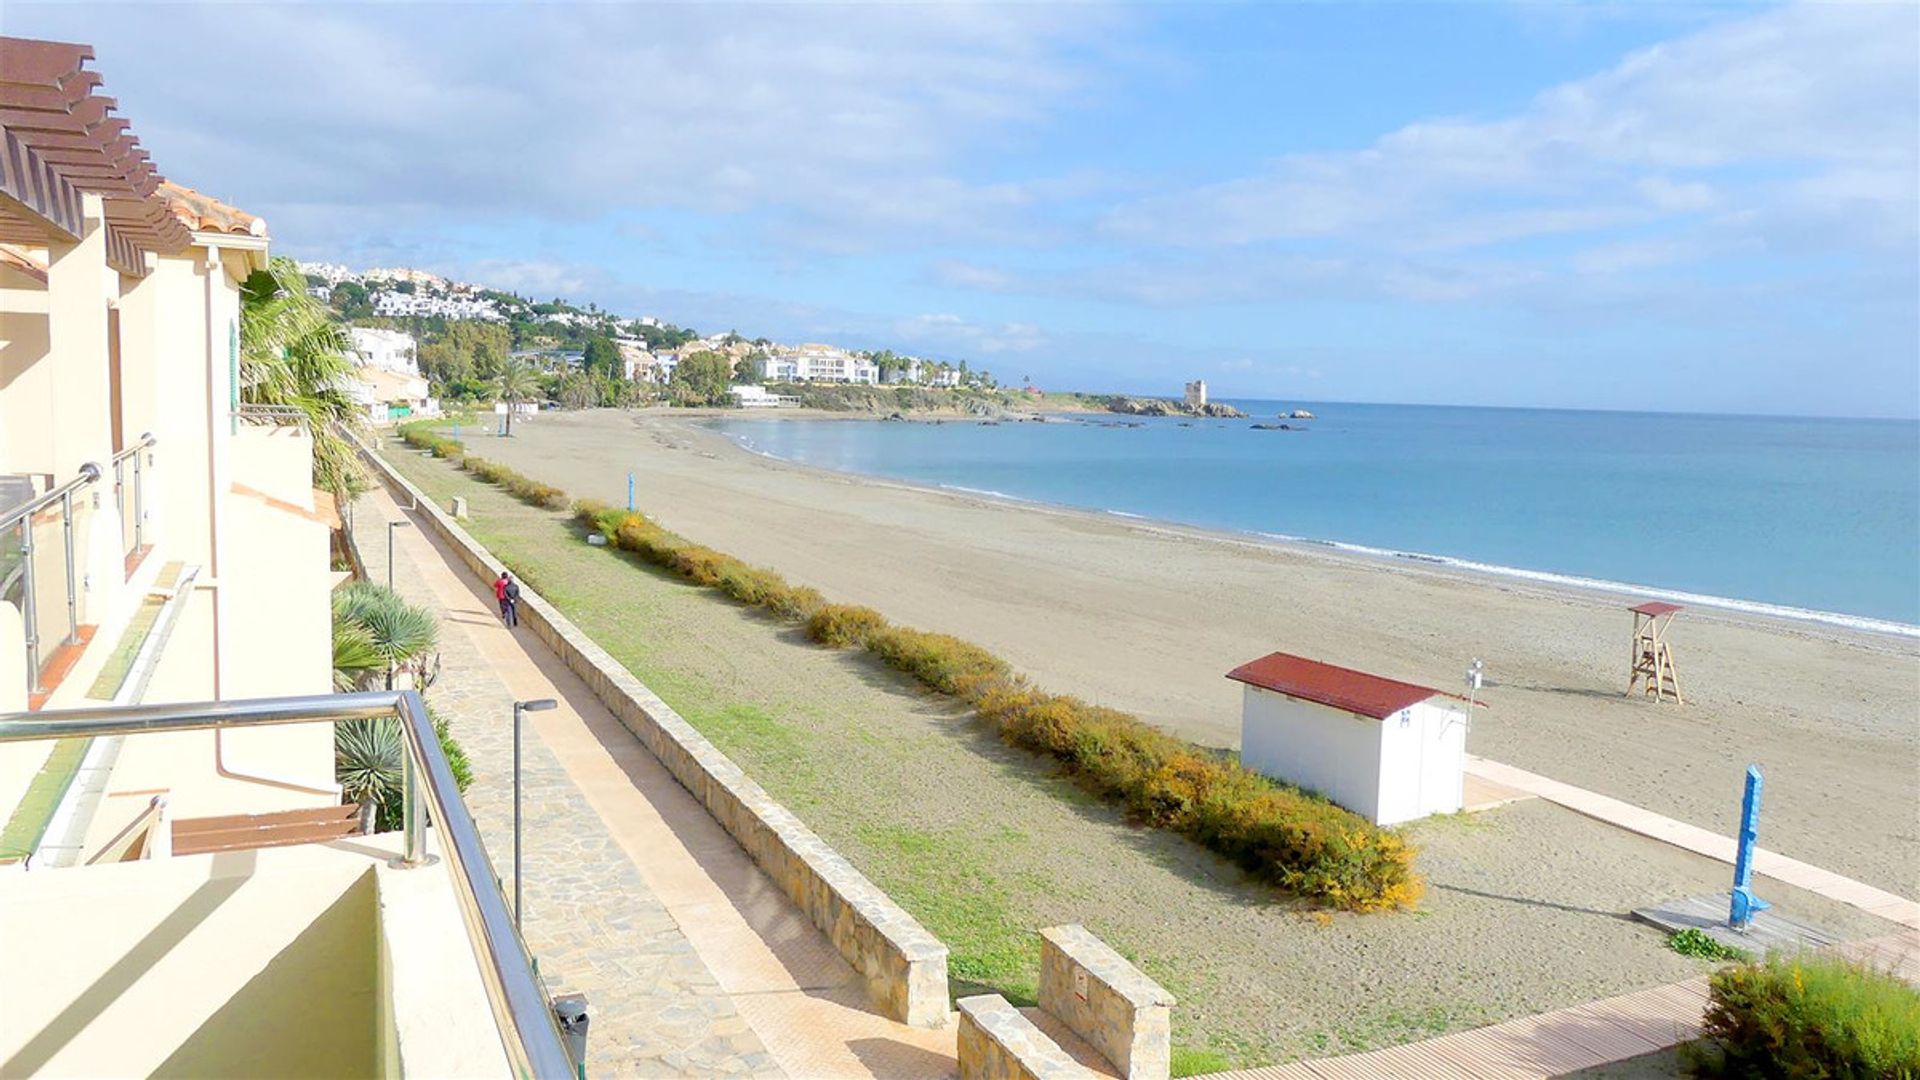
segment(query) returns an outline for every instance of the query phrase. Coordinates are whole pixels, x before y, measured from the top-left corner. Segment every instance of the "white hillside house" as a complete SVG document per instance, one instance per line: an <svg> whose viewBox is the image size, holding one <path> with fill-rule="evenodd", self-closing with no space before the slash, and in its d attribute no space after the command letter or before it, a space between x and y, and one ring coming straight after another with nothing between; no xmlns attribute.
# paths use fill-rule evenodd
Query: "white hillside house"
<svg viewBox="0 0 1920 1080"><path fill-rule="evenodd" d="M1448 693L1277 652L1238 667L1226 676L1244 684L1241 760L1251 770L1318 793L1382 826L1462 809L1468 703Z"/></svg>

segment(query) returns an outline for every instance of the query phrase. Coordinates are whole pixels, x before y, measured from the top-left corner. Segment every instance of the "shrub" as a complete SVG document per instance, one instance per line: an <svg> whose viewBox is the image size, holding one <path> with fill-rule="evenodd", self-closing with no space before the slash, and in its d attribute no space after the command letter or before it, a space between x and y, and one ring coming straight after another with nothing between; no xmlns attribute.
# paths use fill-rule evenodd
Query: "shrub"
<svg viewBox="0 0 1920 1080"><path fill-rule="evenodd" d="M1226 857L1260 879L1324 904L1366 911L1412 907L1424 888L1412 867L1414 852L1400 833L1380 828L1323 798L1272 781L1215 752L1175 738L1117 710L1038 691L996 655L955 637L890 625L871 608L827 603L816 589L789 584L779 574L679 537L639 513L585 498L571 503L576 519L642 560L784 618L804 621L809 638L834 649L862 645L875 657L932 690L970 703L1010 744L1055 758L1081 787L1120 805L1137 821L1176 831ZM539 505L565 506L565 495L484 459L466 458L462 467Z"/></svg>
<svg viewBox="0 0 1920 1080"><path fill-rule="evenodd" d="M879 612L864 606L833 604L825 604L817 609L807 621L806 632L811 641L833 648L864 646L873 634L887 626L887 622Z"/></svg>
<svg viewBox="0 0 1920 1080"><path fill-rule="evenodd" d="M763 606L776 615L786 618L804 620L810 618L814 612L826 605L825 598L817 590L807 586L798 586L784 583L780 588L769 593L762 601Z"/></svg>
<svg viewBox="0 0 1920 1080"><path fill-rule="evenodd" d="M1037 692L1022 680L1010 678L982 692L975 707L1011 744L1060 759L1079 785L1122 804L1135 819L1175 831L1227 857L1257 877L1314 900L1362 911L1409 907L1421 896L1422 884L1411 868L1414 851L1398 833L1380 829L1329 801L1276 783L1220 756L1166 734L1126 714L1068 697Z"/></svg>
<svg viewBox="0 0 1920 1080"><path fill-rule="evenodd" d="M953 637L889 625L871 634L867 643L869 650L886 664L913 677L929 688L971 702L976 701L996 685L1011 678L1011 669L1005 662L977 646Z"/></svg>
<svg viewBox="0 0 1920 1080"><path fill-rule="evenodd" d="M1696 1075L1718 1077L1920 1078L1920 991L1890 974L1832 956L1774 957L1762 962L1727 966L1710 977L1710 1004L1704 1022L1702 1044L1688 1049L1687 1064Z"/></svg>

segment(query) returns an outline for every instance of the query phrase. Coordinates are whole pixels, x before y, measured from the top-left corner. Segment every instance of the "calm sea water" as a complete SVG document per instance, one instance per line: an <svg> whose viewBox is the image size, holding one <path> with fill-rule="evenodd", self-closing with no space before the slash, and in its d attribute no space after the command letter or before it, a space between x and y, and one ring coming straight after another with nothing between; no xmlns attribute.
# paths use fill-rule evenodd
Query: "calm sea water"
<svg viewBox="0 0 1920 1080"><path fill-rule="evenodd" d="M757 451L821 467L1031 500L1262 534L1437 556L1509 571L1589 579L1906 624L1920 624L1920 422L1306 403L1318 416L1304 432L1251 430L1251 422L1277 422L1278 402L1238 401L1253 420L1191 421L1082 416L1069 423L718 422L719 429Z"/></svg>

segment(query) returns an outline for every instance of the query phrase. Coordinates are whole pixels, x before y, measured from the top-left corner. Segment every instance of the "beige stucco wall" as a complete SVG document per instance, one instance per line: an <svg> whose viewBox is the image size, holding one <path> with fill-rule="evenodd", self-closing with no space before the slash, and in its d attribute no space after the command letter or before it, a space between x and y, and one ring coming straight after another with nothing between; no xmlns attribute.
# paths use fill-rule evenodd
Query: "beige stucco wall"
<svg viewBox="0 0 1920 1080"><path fill-rule="evenodd" d="M375 1073L374 1034L378 1013L376 901L372 860L315 846L115 864L64 872L10 874L0 878L0 939L8 944L0 995L0 1076L367 1076Z"/></svg>
<svg viewBox="0 0 1920 1080"><path fill-rule="evenodd" d="M503 1077L510 1073L445 861L403 871L387 865L401 847L397 833L337 843L120 863L59 872L0 875L0 940L6 943L6 964L0 967L0 1075L90 1076Z"/></svg>

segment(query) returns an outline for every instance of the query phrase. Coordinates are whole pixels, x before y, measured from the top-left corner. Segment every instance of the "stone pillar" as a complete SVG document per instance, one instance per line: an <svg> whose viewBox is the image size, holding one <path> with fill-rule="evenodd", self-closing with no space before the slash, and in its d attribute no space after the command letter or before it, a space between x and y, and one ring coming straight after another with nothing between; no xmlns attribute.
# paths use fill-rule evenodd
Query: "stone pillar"
<svg viewBox="0 0 1920 1080"><path fill-rule="evenodd" d="M1068 925L1041 930L1042 956L1038 1004L1099 1050L1126 1080L1167 1080L1170 1073L1170 1008L1176 1003L1172 995L1082 926Z"/></svg>

